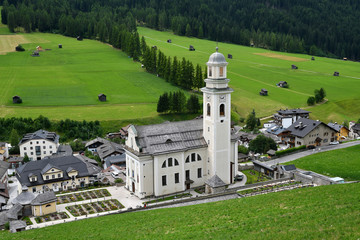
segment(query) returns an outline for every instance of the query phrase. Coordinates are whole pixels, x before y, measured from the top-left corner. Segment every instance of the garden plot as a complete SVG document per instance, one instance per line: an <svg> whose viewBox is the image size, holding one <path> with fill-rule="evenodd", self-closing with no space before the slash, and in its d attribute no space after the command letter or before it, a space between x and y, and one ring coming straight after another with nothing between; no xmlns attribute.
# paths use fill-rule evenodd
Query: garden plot
<svg viewBox="0 0 360 240"><path fill-rule="evenodd" d="M94 199L107 197L111 196L111 195L107 189L99 189L101 190L96 190L80 192L76 193L68 194L60 196L57 197L57 204L61 204L74 202L88 200Z"/></svg>
<svg viewBox="0 0 360 240"><path fill-rule="evenodd" d="M36 217L35 218L36 223L50 222L51 221L60 220L69 218L68 214L65 212L62 212L58 213L54 213L42 216Z"/></svg>
<svg viewBox="0 0 360 240"><path fill-rule="evenodd" d="M124 208L124 207L119 201L115 199L110 199L112 200L109 200L94 202L86 204L75 205L71 206L67 206L66 209L75 217L92 214L104 212L108 211L117 210Z"/></svg>

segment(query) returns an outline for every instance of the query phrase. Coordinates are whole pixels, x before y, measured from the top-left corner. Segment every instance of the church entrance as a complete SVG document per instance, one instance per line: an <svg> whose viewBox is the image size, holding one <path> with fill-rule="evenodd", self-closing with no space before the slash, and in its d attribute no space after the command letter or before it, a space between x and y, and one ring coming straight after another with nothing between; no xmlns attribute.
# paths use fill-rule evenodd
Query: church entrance
<svg viewBox="0 0 360 240"><path fill-rule="evenodd" d="M135 192L135 184L136 183L132 182L132 191Z"/></svg>
<svg viewBox="0 0 360 240"><path fill-rule="evenodd" d="M187 190L190 189L190 183L188 183L187 185L186 183L186 188Z"/></svg>

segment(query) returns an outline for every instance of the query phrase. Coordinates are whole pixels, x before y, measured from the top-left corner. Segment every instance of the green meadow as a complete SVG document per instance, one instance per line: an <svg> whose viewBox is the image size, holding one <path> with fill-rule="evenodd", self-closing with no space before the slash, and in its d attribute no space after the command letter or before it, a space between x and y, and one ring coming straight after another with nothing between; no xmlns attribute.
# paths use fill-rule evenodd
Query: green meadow
<svg viewBox="0 0 360 240"><path fill-rule="evenodd" d="M211 41L177 36L169 32L162 32L140 27L138 29L140 35L145 36L148 45L155 45L168 56L184 57L204 67L211 53L215 51L216 44L219 48L219 52L225 55L232 54L234 59L228 59L228 78L230 78L230 86L235 90L232 96L233 110L244 117L254 108L260 117L270 116L278 109L305 107L312 112L311 118L327 121L331 120L341 122L345 119L356 120L360 117L360 63L327 58L315 57L315 61L311 61L311 56L300 54L291 54L279 52L274 52L262 49L224 43L218 43ZM314 94L314 90L322 87L326 90L328 102L322 105L308 108L306 104L307 98ZM275 85L280 81L286 81L291 85L289 89L280 88ZM261 88L266 88L269 92L269 96L265 97L259 95ZM341 73L339 77L332 76L335 70ZM196 51L188 51L189 45L193 45ZM296 65L300 69L294 70L290 69L292 64ZM167 43L166 39L171 39L173 43Z"/></svg>
<svg viewBox="0 0 360 240"><path fill-rule="evenodd" d="M1 239L92 239L224 239L353 239L358 239L360 235L360 188L358 183L350 184L331 185L312 188L305 188L251 197L176 208L162 209L100 217L56 225L34 230L16 233L0 233Z"/></svg>
<svg viewBox="0 0 360 240"><path fill-rule="evenodd" d="M335 150L315 154L308 156L286 163L287 165L294 164L298 168L306 170L310 170L318 173L333 177L341 177L348 180L360 181L360 145L356 145L356 146Z"/></svg>
<svg viewBox="0 0 360 240"><path fill-rule="evenodd" d="M152 117L157 116L156 105L158 98L164 91L177 91L178 89L155 76L145 72L140 63L132 61L124 53L98 41L90 40L77 41L76 39L54 34L34 33L30 34L17 34L30 43L22 44L26 50L25 52L12 52L0 56L0 82L3 87L0 90L0 117L6 117L17 116L36 117L41 114L55 120L67 118L93 120L134 119L144 117ZM51 50L40 52L40 57L32 57L31 54L37 46ZM19 95L24 102L20 105L14 105L11 97L15 95ZM101 93L107 94L107 102L99 102L97 96ZM4 39L14 35L4 35L0 37ZM59 49L57 44L62 44L63 48Z"/></svg>

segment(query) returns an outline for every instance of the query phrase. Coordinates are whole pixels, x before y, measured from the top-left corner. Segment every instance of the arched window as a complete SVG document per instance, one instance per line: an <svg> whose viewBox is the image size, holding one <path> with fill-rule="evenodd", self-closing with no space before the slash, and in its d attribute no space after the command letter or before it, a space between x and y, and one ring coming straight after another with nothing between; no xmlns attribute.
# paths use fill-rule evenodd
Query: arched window
<svg viewBox="0 0 360 240"><path fill-rule="evenodd" d="M162 168L166 168L166 160L165 160L162 165Z"/></svg>
<svg viewBox="0 0 360 240"><path fill-rule="evenodd" d="M194 162L197 160L197 161L201 161L202 159L200 155L195 153L191 153L190 155L189 153L189 157L188 155L185 162L187 163Z"/></svg>
<svg viewBox="0 0 360 240"><path fill-rule="evenodd" d="M225 106L226 105L222 104L220 106L220 116L224 117L225 115Z"/></svg>
<svg viewBox="0 0 360 240"><path fill-rule="evenodd" d="M208 67L208 71L209 77L212 77L212 68L210 67Z"/></svg>
<svg viewBox="0 0 360 240"><path fill-rule="evenodd" d="M219 72L219 77L223 77L224 73L223 67L220 67Z"/></svg>
<svg viewBox="0 0 360 240"><path fill-rule="evenodd" d="M179 164L178 160L174 158L169 158L163 162L162 167L163 168L175 166L178 166Z"/></svg>
<svg viewBox="0 0 360 240"><path fill-rule="evenodd" d="M173 160L172 162L173 159L172 158L168 158L168 167L172 167L173 165Z"/></svg>
<svg viewBox="0 0 360 240"><path fill-rule="evenodd" d="M211 113L210 110L211 112L210 103L207 103L207 116L210 116Z"/></svg>
<svg viewBox="0 0 360 240"><path fill-rule="evenodd" d="M202 160L200 155L198 153L197 157L197 161L201 161Z"/></svg>
<svg viewBox="0 0 360 240"><path fill-rule="evenodd" d="M174 159L174 165L177 166L179 165L179 161L178 163L177 159Z"/></svg>
<svg viewBox="0 0 360 240"><path fill-rule="evenodd" d="M185 162L188 163L190 162L189 156L187 157Z"/></svg>
<svg viewBox="0 0 360 240"><path fill-rule="evenodd" d="M51 207L51 204L48 204L44 207Z"/></svg>

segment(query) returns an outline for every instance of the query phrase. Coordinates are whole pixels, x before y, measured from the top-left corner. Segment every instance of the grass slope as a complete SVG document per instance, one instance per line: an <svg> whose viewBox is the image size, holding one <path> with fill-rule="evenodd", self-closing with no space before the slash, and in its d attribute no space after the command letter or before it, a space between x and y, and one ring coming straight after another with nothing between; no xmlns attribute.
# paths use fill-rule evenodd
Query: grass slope
<svg viewBox="0 0 360 240"><path fill-rule="evenodd" d="M289 108L306 107L307 98L314 94L314 90L323 87L326 91L329 102L309 109L312 113L312 117L326 121L332 120L340 122L346 119L358 119L360 110L360 63L317 57L315 61L311 61L311 56L298 54L279 53L257 48L253 48L224 43L218 43L220 52L227 56L228 52L233 55L233 59L228 59L228 75L231 87L236 91L232 94L232 103L235 109L240 115L245 116L254 108L260 116L267 116L282 108ZM216 43L212 41L177 36L167 32L161 32L145 28L138 28L140 35L145 36L148 45L155 45L168 56L184 57L204 67L210 54L214 52ZM275 86L280 81L288 81L290 89L282 89ZM268 97L259 96L260 88L266 88L270 92ZM188 50L190 44L197 48L193 53ZM332 77L334 71L340 71L340 77ZM299 70L291 70L292 63L298 66ZM289 57L297 57L296 61L289 60ZM167 43L166 39L172 39L172 44ZM268 54L277 58L262 55Z"/></svg>
<svg viewBox="0 0 360 240"><path fill-rule="evenodd" d="M344 185L334 185L303 189L258 196L178 208L164 209L109 216L53 226L14 234L3 233L1 239L116 239L120 237L124 239L257 239L356 239L360 237L360 231L358 227L360 223L360 189L359 184L348 184Z"/></svg>
<svg viewBox="0 0 360 240"><path fill-rule="evenodd" d="M0 84L5 87L0 89L0 116L4 117L19 116L26 116L36 117L42 114L53 119L66 119L64 118L95 120L130 119L157 116L156 105L158 98L164 91L175 91L179 89L152 75L147 73L141 68L141 64L130 59L122 52L100 42L91 40L78 41L75 39L53 34L34 33L15 35L24 37L30 43L24 44L25 52L17 52L0 55ZM31 52L39 45L44 49L53 49L49 51L40 52L40 57L30 57ZM15 105L11 103L13 95L20 95L24 101L21 105ZM100 103L97 98L99 93L107 94L107 103ZM57 44L62 44L63 48L59 49Z"/></svg>
<svg viewBox="0 0 360 240"><path fill-rule="evenodd" d="M329 176L336 177L334 176L341 177L347 180L360 180L360 144L352 147L341 149L324 152L315 154L305 157L286 163L287 165L292 164L301 169L309 170Z"/></svg>

